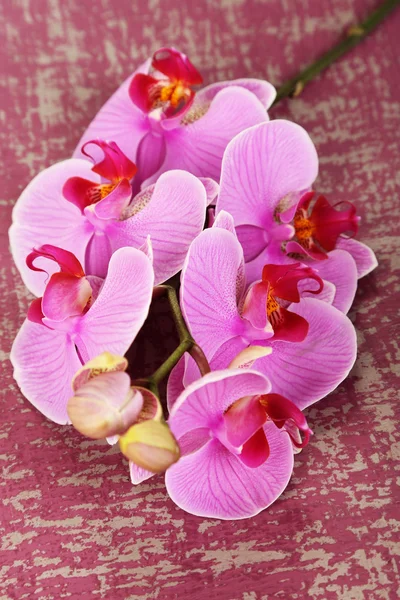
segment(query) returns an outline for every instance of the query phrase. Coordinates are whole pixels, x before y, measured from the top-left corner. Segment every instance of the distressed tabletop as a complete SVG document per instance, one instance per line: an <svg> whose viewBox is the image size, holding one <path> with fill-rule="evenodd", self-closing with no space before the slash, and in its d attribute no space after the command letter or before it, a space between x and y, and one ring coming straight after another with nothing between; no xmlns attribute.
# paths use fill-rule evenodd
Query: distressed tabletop
<svg viewBox="0 0 400 600"><path fill-rule="evenodd" d="M1 45L0 141L2 164L0 193L1 211L1 356L2 376L0 438L1 482L0 599L43 600L69 598L235 600L300 599L393 600L399 596L399 396L399 260L398 256L400 151L400 84L399 51L400 10L384 23L375 34L306 88L300 98L282 102L271 111L271 118L284 117L300 123L309 131L321 157L318 189L333 199L355 201L362 218L359 238L376 250L380 268L361 282L350 316L358 330L359 357L350 377L334 393L306 412L315 435L308 447L296 458L294 475L285 493L270 509L247 521L227 522L194 517L181 511L168 499L161 476L135 488L130 484L126 464L115 450L102 443L86 441L71 429L49 423L23 399L13 379L8 356L11 342L23 320L30 299L9 256L7 232L12 206L31 177L43 168L70 155L87 123L127 74L161 44L175 45L187 53L203 73L206 82L243 76L265 77L277 85L336 42L341 31L365 16L377 0L233 0L186 3L175 0L96 0L4 0L0 6ZM162 357L163 346L152 347L159 326L165 329L173 346L173 328L162 302L147 329L141 352L131 351L137 372L148 372Z"/></svg>

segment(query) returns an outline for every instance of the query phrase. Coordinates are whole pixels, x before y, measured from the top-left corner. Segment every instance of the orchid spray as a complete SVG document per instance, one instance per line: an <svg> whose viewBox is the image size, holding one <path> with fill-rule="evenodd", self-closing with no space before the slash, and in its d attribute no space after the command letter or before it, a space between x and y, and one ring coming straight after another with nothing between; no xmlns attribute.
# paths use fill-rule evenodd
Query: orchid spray
<svg viewBox="0 0 400 600"><path fill-rule="evenodd" d="M15 379L29 402L48 419L60 424L71 424L83 435L117 444L127 460L134 485L165 471L167 492L179 507L195 515L237 520L258 514L280 496L292 475L295 455L309 443L312 433L303 410L328 395L348 374L356 358L356 332L346 313L354 300L358 279L370 273L378 263L372 250L355 238L360 224L354 203L326 197L321 189L313 190L318 171L318 156L312 140L302 126L283 120L269 120L267 109L283 97L299 95L309 80L366 36L398 2L387 1L331 51L276 91L270 83L255 78L218 82L202 88L202 75L188 57L174 48L160 48L129 77L99 111L82 136L73 157L45 169L30 182L15 205L10 235L12 254L25 284L34 296L11 351ZM140 332L155 298L167 297L180 344L153 373L131 378L126 353ZM167 379L167 407L160 396L159 386Z"/></svg>

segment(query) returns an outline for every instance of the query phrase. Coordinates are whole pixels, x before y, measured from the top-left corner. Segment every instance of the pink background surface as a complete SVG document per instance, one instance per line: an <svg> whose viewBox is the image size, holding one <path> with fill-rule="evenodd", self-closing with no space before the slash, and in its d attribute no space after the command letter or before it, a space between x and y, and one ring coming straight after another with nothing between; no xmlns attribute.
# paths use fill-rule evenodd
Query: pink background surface
<svg viewBox="0 0 400 600"><path fill-rule="evenodd" d="M0 61L2 73L0 103L2 169L0 191L1 212L1 351L2 383L0 433L1 500L0 547L0 598L45 600L62 598L260 600L272 598L297 599L393 600L399 596L399 389L398 266L400 142L399 9L374 35L308 87L299 99L281 102L270 115L292 119L307 128L319 151L321 170L317 188L332 199L355 201L362 217L360 238L375 249L381 266L361 282L351 314L359 336L359 357L350 377L334 393L306 412L316 436L296 460L294 476L285 493L271 508L249 521L225 522L194 517L181 511L168 499L161 476L134 489L121 456L103 443L86 441L71 429L49 423L24 400L13 380L7 352L24 317L30 299L9 256L7 232L12 206L32 176L43 168L70 155L85 126L122 80L146 57L163 44L173 44L186 52L203 73L206 82L242 76L264 77L277 85L337 41L341 31L366 15L378 3L374 0L229 0L188 4L174 0L124 0L88 2L81 0L16 0L0 4ZM132 351L136 371L148 373L161 359L163 345L154 348L148 338L139 351ZM145 334L156 339L158 326L173 334L164 304Z"/></svg>

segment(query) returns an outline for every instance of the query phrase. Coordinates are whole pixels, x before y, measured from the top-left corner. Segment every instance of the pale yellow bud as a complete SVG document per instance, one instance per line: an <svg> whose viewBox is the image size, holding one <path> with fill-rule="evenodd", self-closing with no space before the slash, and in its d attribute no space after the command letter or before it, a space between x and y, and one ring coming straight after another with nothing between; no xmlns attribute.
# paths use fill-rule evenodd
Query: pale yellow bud
<svg viewBox="0 0 400 600"><path fill-rule="evenodd" d="M101 374L105 373L125 371L128 366L128 362L126 358L118 355L114 355L106 351L86 363L75 375L72 381L72 389L75 391L90 380Z"/></svg>
<svg viewBox="0 0 400 600"><path fill-rule="evenodd" d="M163 422L154 420L148 420L134 425L124 434L120 437L119 441L121 452L130 460L140 467L145 469L154 473L159 473L164 471L178 460L180 456L180 452L179 447L167 424Z"/></svg>
<svg viewBox="0 0 400 600"><path fill-rule="evenodd" d="M126 431L131 424L135 422L138 418L143 406L143 397L140 391L130 388L130 377L123 372L102 373L91 379L77 389L74 396L68 401L67 408L68 415L72 424L80 433L94 439L99 439L112 436Z"/></svg>

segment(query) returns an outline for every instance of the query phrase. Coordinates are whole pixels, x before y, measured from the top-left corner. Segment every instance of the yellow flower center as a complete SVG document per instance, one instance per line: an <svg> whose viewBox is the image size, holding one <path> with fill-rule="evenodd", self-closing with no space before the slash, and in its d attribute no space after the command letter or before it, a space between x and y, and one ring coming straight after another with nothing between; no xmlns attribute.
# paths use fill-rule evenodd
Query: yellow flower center
<svg viewBox="0 0 400 600"><path fill-rule="evenodd" d="M305 211L300 208L295 214L293 222L296 234L297 239L302 246L308 246L310 243L314 233L315 227L307 217Z"/></svg>

